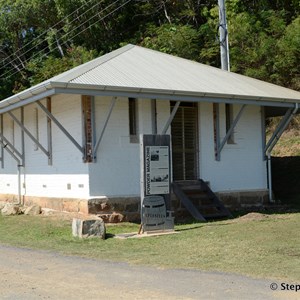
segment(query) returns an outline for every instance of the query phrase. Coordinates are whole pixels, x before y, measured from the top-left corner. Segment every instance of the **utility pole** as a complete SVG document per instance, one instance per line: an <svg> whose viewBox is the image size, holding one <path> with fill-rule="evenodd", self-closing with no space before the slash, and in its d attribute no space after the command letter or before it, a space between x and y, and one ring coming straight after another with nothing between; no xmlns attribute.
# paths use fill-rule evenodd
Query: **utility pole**
<svg viewBox="0 0 300 300"><path fill-rule="evenodd" d="M230 71L229 56L228 33L227 28L226 13L225 4L225 0L218 0L219 12L219 35L221 59L221 69L223 70ZM220 162L220 127L219 104L214 102L213 107L213 112L214 134L214 139L215 159Z"/></svg>
<svg viewBox="0 0 300 300"><path fill-rule="evenodd" d="M224 70L230 71L229 55L228 34L226 16L225 0L218 0L219 10L219 38L220 42L221 58L221 69Z"/></svg>

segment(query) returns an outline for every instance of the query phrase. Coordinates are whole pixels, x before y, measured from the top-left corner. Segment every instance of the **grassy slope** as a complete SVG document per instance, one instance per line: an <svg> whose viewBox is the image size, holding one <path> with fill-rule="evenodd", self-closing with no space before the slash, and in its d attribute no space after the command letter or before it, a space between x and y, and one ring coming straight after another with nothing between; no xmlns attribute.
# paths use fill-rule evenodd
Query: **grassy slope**
<svg viewBox="0 0 300 300"><path fill-rule="evenodd" d="M262 216L264 218L230 220L204 224L197 223L175 226L180 234L139 239L119 239L109 238L105 240L92 239L82 240L71 237L71 220L59 220L52 217L32 217L23 215L15 217L0 217L0 243L17 246L53 250L69 255L78 255L98 259L115 260L161 267L184 268L194 268L206 270L230 272L249 275L257 277L285 279L291 281L300 281L299 257L300 241L299 236L300 214ZM123 232L137 232L139 226L135 224L121 224L123 225L108 226L107 231L110 235Z"/></svg>
<svg viewBox="0 0 300 300"><path fill-rule="evenodd" d="M272 155L278 157L296 156L300 156L300 115L294 117L290 125L287 129L283 134L277 144L272 151ZM266 127L267 135L267 140L271 135L280 121L281 117L275 117L277 118L272 118L268 120L267 129Z"/></svg>
<svg viewBox="0 0 300 300"><path fill-rule="evenodd" d="M203 224L192 224L176 226L180 234L142 239L129 239L123 240L110 238L104 241L95 239L82 240L71 237L71 220L59 220L52 217L32 217L28 216L8 217L0 217L0 243L17 246L53 250L70 255L77 255L101 259L125 261L131 263L149 264L161 267L193 268L237 273L260 277L283 279L296 282L300 282L300 241L299 236L300 214L280 214L253 220L226 221ZM273 185L276 197L284 203L293 204L300 207L300 156L300 138L298 129L290 129L283 135L281 140L274 150L274 156L283 156L273 158ZM139 225L131 224L108 226L108 234L137 231Z"/></svg>

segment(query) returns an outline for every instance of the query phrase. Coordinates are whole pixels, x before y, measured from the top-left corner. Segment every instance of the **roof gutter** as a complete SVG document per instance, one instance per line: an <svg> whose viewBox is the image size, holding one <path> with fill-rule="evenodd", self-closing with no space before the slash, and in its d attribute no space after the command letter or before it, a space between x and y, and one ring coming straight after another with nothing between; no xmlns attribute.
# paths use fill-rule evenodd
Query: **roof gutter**
<svg viewBox="0 0 300 300"><path fill-rule="evenodd" d="M1 102L0 103L0 114L1 114L29 104L36 101L53 95L57 93L56 92L55 89L50 89L35 95L32 94L30 97L22 99L21 97L13 96L14 97L12 100L8 101L6 101L12 98L13 97L8 98L8 99Z"/></svg>
<svg viewBox="0 0 300 300"><path fill-rule="evenodd" d="M266 97L255 97L244 95L228 95L227 97L224 95L212 93L191 92L176 90L162 90L146 88L125 87L105 86L78 84L70 83L64 86L60 82L60 86L55 85L57 93L76 94L80 93L86 95L97 96L101 95L117 97L124 97L143 98L167 100L194 102L204 102L227 103L245 104L263 106L290 107L294 107L294 102L299 99L282 99L274 100L274 98Z"/></svg>
<svg viewBox="0 0 300 300"><path fill-rule="evenodd" d="M274 100L274 98L266 97L256 97L244 95L229 95L199 92L191 92L176 90L162 90L146 88L124 87L78 84L66 82L55 82L47 81L35 87L8 98L0 102L0 114L24 106L41 99L57 94L81 94L95 96L100 96L127 97L156 99L193 102L207 102L222 103L243 104L263 106L284 107L294 107L294 103L299 99L282 99Z"/></svg>

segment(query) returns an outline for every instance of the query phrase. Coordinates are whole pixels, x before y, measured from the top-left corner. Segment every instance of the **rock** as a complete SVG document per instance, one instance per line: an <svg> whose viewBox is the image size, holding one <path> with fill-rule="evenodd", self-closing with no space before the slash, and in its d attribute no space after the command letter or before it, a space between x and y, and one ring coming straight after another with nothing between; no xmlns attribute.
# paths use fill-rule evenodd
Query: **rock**
<svg viewBox="0 0 300 300"><path fill-rule="evenodd" d="M57 214L57 211L53 209L47 208L41 208L41 214L45 216L49 216Z"/></svg>
<svg viewBox="0 0 300 300"><path fill-rule="evenodd" d="M109 211L111 209L110 205L106 202L102 203L101 202L100 208L101 206L101 211Z"/></svg>
<svg viewBox="0 0 300 300"><path fill-rule="evenodd" d="M97 237L105 240L106 230L105 224L102 218L98 217L89 217L91 218L83 219L73 218L72 227L72 232L73 236L83 238L93 237Z"/></svg>
<svg viewBox="0 0 300 300"><path fill-rule="evenodd" d="M124 215L120 214L121 213L117 213L113 212L115 213L103 214L96 215L99 217L106 223L119 223L124 221L125 219Z"/></svg>
<svg viewBox="0 0 300 300"><path fill-rule="evenodd" d="M0 211L4 208L7 203L2 201L0 201Z"/></svg>
<svg viewBox="0 0 300 300"><path fill-rule="evenodd" d="M14 204L8 203L2 208L1 213L1 214L6 216L13 215L17 215L20 213L20 209L19 206L18 206Z"/></svg>
<svg viewBox="0 0 300 300"><path fill-rule="evenodd" d="M34 205L27 207L24 212L25 215L39 215L41 212L41 207L37 205Z"/></svg>
<svg viewBox="0 0 300 300"><path fill-rule="evenodd" d="M19 209L19 214L24 214L27 207L23 206L20 206Z"/></svg>
<svg viewBox="0 0 300 300"><path fill-rule="evenodd" d="M124 216L122 214L118 213L114 213L110 215L109 218L109 223L119 223L123 221L124 220Z"/></svg>

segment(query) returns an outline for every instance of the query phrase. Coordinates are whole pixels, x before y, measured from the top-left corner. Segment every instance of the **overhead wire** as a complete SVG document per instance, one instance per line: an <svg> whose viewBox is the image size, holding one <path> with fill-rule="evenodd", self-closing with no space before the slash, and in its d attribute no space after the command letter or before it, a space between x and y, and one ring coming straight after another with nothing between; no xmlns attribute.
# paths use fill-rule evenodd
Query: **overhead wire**
<svg viewBox="0 0 300 300"><path fill-rule="evenodd" d="M83 7L91 1L93 0L88 0L87 2L75 10L70 14L66 16L58 22L51 26L51 27L40 34L33 40L28 42L25 44L19 49L15 52L19 52L26 47L34 42L34 40L40 39L39 38L47 33L51 30L53 29L60 24L65 20L66 20L71 16L77 12ZM32 50L38 45L39 45L46 40L42 40L34 46L23 53L21 54L24 55L28 53L28 52ZM16 54L13 53L12 54L5 58L1 63L5 62L7 60ZM9 64L17 59L18 58L15 58L5 65L3 66L5 67ZM98 5L99 3L95 4ZM73 21L69 22L72 23ZM60 28L59 32L61 30Z"/></svg>
<svg viewBox="0 0 300 300"><path fill-rule="evenodd" d="M48 48L54 44L54 42L53 42L49 44L41 50L40 50L33 55L33 57L37 56L40 53ZM43 40L42 40L37 44L31 48L26 51L26 52L22 54L23 56L36 47L36 46L41 44L47 40L45 39ZM23 65L22 67L22 62L13 67L18 68L21 66L20 70L18 70L12 74L15 74L21 70L22 69L24 69ZM10 64L12 64L14 61L19 60L20 57L16 57L16 58L7 63L6 65L2 66L4 68ZM105 0L103 0L99 3L99 2L94 5L82 14L83 15L84 15L89 11L99 4L104 1ZM75 19L68 24L71 24L78 19L77 18ZM10 72L11 71L8 71L4 73L3 76ZM53 25L47 32L46 33L53 29ZM77 10L72 13L72 14L76 12ZM80 25L75 28L82 26ZM58 32L62 30L61 28ZM95 16L94 14L92 18ZM119 1L121 0L116 0ZM103 10L104 11L106 8ZM61 20L62 21L65 19ZM56 42L58 41L57 39ZM33 40L32 42L34 42Z"/></svg>
<svg viewBox="0 0 300 300"><path fill-rule="evenodd" d="M133 0L127 0L119 6L112 11L107 14L94 22L87 27L76 34L72 36L67 40L61 43L60 45L64 45L72 39L93 26L93 25L109 16L123 7L127 4ZM91 17L87 20L71 30L71 31L63 35L60 39L61 39L68 36L69 34L88 22L96 16L102 13L110 7L115 4L122 0L117 0L99 12L96 13ZM33 55L31 59L36 57L36 56L40 55L41 52L48 48L56 42L56 41L49 44L49 45ZM40 56L41 58L46 56L50 53L54 51L54 49L45 53ZM20 72L20 69L7 76L10 77ZM11 72L12 71L7 71L0 77L3 78L7 74ZM24 67L23 68L21 63L16 67L20 67L20 64L21 66L21 70L25 68Z"/></svg>

